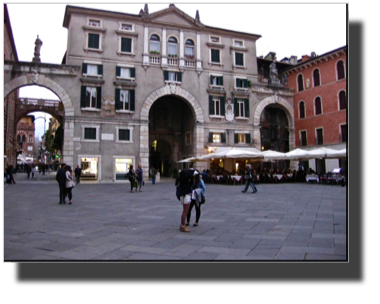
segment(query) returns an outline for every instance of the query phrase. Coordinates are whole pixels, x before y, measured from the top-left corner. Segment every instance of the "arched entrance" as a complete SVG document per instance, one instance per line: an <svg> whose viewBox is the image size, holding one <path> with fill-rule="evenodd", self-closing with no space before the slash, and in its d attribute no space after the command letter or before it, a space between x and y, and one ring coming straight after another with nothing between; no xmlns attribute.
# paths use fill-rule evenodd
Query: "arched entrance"
<svg viewBox="0 0 380 304"><path fill-rule="evenodd" d="M155 168L160 172L161 176L165 176L166 177L170 176L171 170L172 165L171 167L172 152L171 145L165 140L154 140L151 146L149 161L150 167L154 167Z"/></svg>
<svg viewBox="0 0 380 304"><path fill-rule="evenodd" d="M152 144L156 141L164 141L170 145L171 154L168 167L172 171L176 168L178 160L185 156L187 157L200 155L204 153L204 117L201 107L199 103L192 94L184 90L179 86L168 85L155 91L148 96L143 105L140 114L140 162L143 166L145 178L148 178L149 167L151 158L150 157Z"/></svg>
<svg viewBox="0 0 380 304"><path fill-rule="evenodd" d="M62 123L64 131L64 141L62 151L63 149L63 161L72 164L73 162L73 158L69 147L73 147L73 125L69 117L74 115L74 109L73 104L69 96L65 90L56 82L49 78L36 72L32 73L29 73L15 78L11 80L4 85L4 97L6 97L14 91L25 86L29 86L34 85L42 87L50 90L57 95L60 101L61 105L61 110L63 110L63 115L59 118ZM36 109L31 108L22 113L23 115Z"/></svg>

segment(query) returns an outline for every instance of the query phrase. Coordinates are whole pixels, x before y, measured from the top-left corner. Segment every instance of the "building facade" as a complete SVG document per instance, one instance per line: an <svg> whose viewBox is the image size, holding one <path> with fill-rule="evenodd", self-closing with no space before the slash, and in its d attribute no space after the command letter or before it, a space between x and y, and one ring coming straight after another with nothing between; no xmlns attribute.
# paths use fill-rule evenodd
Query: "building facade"
<svg viewBox="0 0 380 304"><path fill-rule="evenodd" d="M66 89L74 106L65 117L65 133L64 161L74 166L80 165L89 179L100 181L124 181L128 166L141 164L147 179L150 166L154 166L165 176L169 176L174 169L179 168L177 162L185 158L206 154L209 149L213 150L233 147L262 149L262 132L261 125L269 108L277 110L286 129L286 142L283 146L283 150L291 150L295 147L293 97L293 91L280 83L259 81L258 63L256 55L256 42L259 35L214 28L201 23L199 13L193 18L172 5L161 11L150 13L147 6L136 15L71 6L67 6L64 19L64 27L68 29L67 51L63 63L72 66L80 66L81 70ZM228 172L234 169L235 164L231 161L224 164ZM198 169L207 169L210 163L196 163Z"/></svg>
<svg viewBox="0 0 380 304"><path fill-rule="evenodd" d="M301 61L289 68L285 72L288 76L288 86L294 89L294 106L295 142L297 148L308 149L312 149L320 147L327 147L335 149L342 149L346 148L347 136L347 86L346 82L347 74L346 47L342 47L319 56L317 56L313 53L309 56L303 56ZM306 165L319 173L330 172L335 168L341 167L346 172L346 161L336 160L310 160Z"/></svg>
<svg viewBox="0 0 380 304"><path fill-rule="evenodd" d="M15 136L16 132L15 111L15 106L16 100L19 96L19 90L15 90L4 98L4 159L7 164L15 167L17 155L16 154L16 140ZM9 60L18 61L18 57L16 47L14 41L11 24L9 17L7 6L8 5L4 4L4 60Z"/></svg>
<svg viewBox="0 0 380 304"><path fill-rule="evenodd" d="M22 154L28 157L35 158L35 149L34 144L35 138L35 127L34 118L33 114L28 116L24 117L18 122L16 131L17 151L18 154Z"/></svg>

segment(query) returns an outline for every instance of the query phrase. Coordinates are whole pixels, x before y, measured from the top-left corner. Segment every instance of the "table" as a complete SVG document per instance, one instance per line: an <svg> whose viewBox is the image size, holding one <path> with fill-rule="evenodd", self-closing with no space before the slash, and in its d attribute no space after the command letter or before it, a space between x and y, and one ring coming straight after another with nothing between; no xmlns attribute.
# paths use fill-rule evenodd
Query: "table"
<svg viewBox="0 0 380 304"><path fill-rule="evenodd" d="M316 181L319 182L319 176L317 175L306 175L306 182L312 181Z"/></svg>

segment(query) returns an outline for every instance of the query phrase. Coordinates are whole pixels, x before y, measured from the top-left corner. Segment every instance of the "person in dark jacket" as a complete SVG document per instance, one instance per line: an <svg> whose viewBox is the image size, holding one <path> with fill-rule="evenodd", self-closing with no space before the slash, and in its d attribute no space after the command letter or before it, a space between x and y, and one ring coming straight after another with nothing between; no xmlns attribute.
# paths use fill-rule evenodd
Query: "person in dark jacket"
<svg viewBox="0 0 380 304"><path fill-rule="evenodd" d="M65 198L66 194L66 171L65 169L66 165L64 162L61 167L57 172L56 177L56 181L58 182L59 188L59 195L60 199L59 204L66 204Z"/></svg>
<svg viewBox="0 0 380 304"><path fill-rule="evenodd" d="M78 184L80 183L81 169L79 165L76 166L78 167L74 170L76 181L77 185Z"/></svg>
<svg viewBox="0 0 380 304"><path fill-rule="evenodd" d="M257 188L255 186L253 182L254 176L254 174L252 170L250 165L247 165L246 168L244 175L244 178L246 181L245 187L243 191L242 191L243 193L247 192L249 186L251 186L253 190L252 194L257 192Z"/></svg>
<svg viewBox="0 0 380 304"><path fill-rule="evenodd" d="M128 173L128 178L130 182L130 186L131 188L130 192L132 193L134 192L133 189L135 182L136 176L135 172L133 168L133 165L130 165ZM137 188L136 186L136 190L137 192Z"/></svg>

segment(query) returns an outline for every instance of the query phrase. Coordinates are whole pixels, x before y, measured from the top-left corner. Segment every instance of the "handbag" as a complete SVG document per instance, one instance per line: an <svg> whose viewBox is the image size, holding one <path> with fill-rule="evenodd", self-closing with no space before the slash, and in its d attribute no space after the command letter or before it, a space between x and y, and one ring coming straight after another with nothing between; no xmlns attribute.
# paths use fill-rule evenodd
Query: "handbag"
<svg viewBox="0 0 380 304"><path fill-rule="evenodd" d="M205 200L206 202L205 197L202 196L200 204L201 202L202 205L205 204Z"/></svg>

